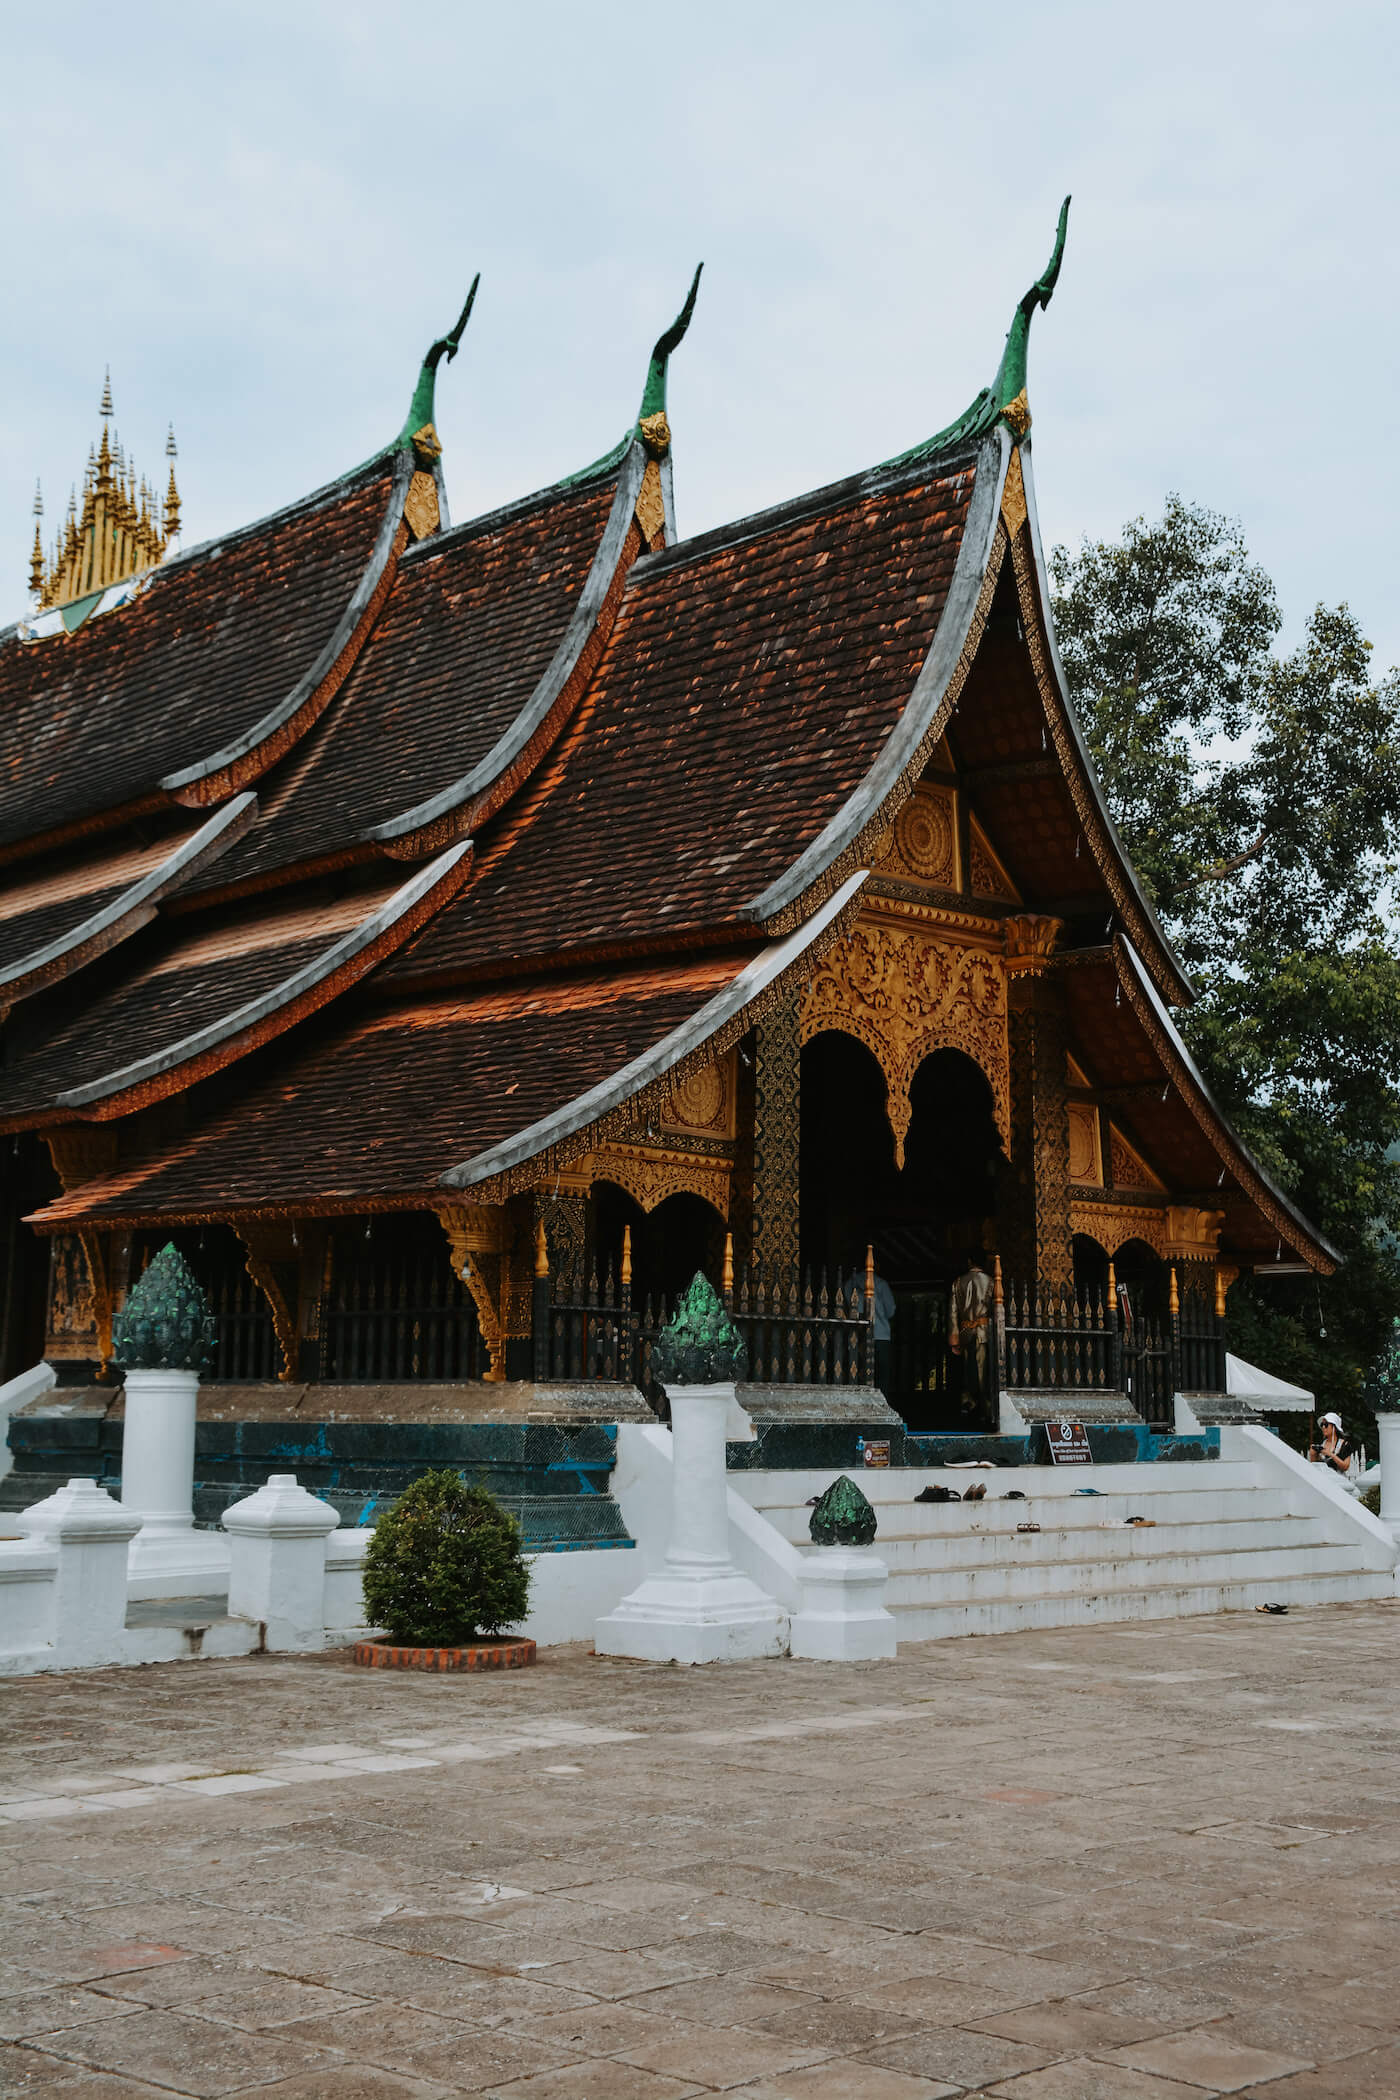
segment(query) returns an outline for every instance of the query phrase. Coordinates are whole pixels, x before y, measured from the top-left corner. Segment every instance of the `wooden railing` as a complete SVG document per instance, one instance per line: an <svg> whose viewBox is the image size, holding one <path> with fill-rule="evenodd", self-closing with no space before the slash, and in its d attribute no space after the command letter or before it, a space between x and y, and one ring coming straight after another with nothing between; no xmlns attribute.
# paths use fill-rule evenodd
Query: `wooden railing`
<svg viewBox="0 0 1400 2100"><path fill-rule="evenodd" d="M998 1374L1003 1390L1078 1393L1122 1391L1150 1427L1171 1428L1175 1392L1224 1392L1225 1384L1224 1310L1218 1286L1214 1305L1198 1293L1180 1294L1175 1267L1170 1268L1168 1310L1165 1320L1134 1304L1128 1290L1119 1291L1111 1260L1102 1291L1003 1282L999 1257L994 1266Z"/></svg>
<svg viewBox="0 0 1400 2100"><path fill-rule="evenodd" d="M325 1308L322 1377L325 1382L461 1382L481 1379L487 1366L474 1303L441 1251L413 1247L385 1249L335 1270Z"/></svg>
<svg viewBox="0 0 1400 2100"><path fill-rule="evenodd" d="M214 1359L204 1375L208 1383L248 1383L270 1381L276 1378L283 1364L269 1304L262 1290L245 1271L225 1272L216 1279L209 1293L215 1323Z"/></svg>
<svg viewBox="0 0 1400 2100"><path fill-rule="evenodd" d="M732 1241L727 1239L718 1290L748 1348L748 1380L754 1383L847 1386L874 1382L873 1261L868 1256L865 1276L831 1284L826 1277L756 1267L734 1279ZM675 1300L652 1294L634 1302L629 1231L625 1230L619 1268L583 1274L581 1265L552 1268L541 1237L537 1245L534 1316L534 1374L537 1381L622 1380L636 1385L655 1406L663 1396L650 1368L653 1343L675 1313Z"/></svg>

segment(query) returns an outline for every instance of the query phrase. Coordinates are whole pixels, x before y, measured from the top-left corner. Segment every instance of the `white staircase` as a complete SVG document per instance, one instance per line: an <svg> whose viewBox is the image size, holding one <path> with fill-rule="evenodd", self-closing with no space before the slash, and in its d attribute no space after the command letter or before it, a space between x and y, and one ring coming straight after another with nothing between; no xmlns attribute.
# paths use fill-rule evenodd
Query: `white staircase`
<svg viewBox="0 0 1400 2100"><path fill-rule="evenodd" d="M1260 1432L1226 1432L1237 1454L1211 1462L1052 1468L865 1471L858 1480L879 1513L875 1549L891 1569L886 1604L898 1621L900 1643L971 1634L1243 1610L1268 1602L1307 1604L1396 1596L1395 1545L1377 1521L1275 1444L1259 1444ZM835 1477L828 1471L731 1472L728 1482L789 1544L808 1547L809 1501ZM940 1483L962 1493L974 1482L986 1482L985 1500L920 1504L912 1498L923 1486ZM1014 1487L1028 1499L1001 1499Z"/></svg>

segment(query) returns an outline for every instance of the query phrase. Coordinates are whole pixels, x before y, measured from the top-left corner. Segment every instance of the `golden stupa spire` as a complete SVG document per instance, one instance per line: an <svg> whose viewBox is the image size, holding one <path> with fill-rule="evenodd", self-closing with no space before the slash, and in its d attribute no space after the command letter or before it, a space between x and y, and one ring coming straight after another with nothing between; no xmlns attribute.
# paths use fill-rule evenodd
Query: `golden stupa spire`
<svg viewBox="0 0 1400 2100"><path fill-rule="evenodd" d="M168 491L162 514L152 489L123 448L112 423L114 405L108 368L100 398L101 432L97 446L89 448L80 506L76 490L71 496L65 521L46 561L37 522L29 585L41 611L66 606L147 571L162 559L179 531L180 503L173 464L176 453L172 427L165 448L171 462ZM35 520L42 516L42 500L36 489Z"/></svg>

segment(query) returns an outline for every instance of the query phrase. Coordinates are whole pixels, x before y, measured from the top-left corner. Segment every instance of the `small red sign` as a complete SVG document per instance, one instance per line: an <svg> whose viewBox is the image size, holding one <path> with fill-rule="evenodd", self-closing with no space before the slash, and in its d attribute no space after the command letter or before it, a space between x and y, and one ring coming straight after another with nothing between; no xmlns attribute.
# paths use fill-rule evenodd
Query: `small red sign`
<svg viewBox="0 0 1400 2100"><path fill-rule="evenodd" d="M1093 1462L1086 1428L1082 1423L1065 1419L1047 1421L1046 1428L1052 1462L1058 1464L1089 1464Z"/></svg>

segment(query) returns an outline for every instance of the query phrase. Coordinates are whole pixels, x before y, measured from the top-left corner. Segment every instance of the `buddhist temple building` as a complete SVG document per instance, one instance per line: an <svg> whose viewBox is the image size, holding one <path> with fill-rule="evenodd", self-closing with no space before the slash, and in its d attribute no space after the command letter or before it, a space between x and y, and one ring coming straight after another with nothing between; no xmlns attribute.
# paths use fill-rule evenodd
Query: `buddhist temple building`
<svg viewBox="0 0 1400 2100"><path fill-rule="evenodd" d="M1330 1272L1336 1256L1247 1150L1211 1097L1180 1032L1193 992L1115 831L1057 657L1033 481L1027 339L1060 274L1064 214L1051 261L1017 306L995 378L956 420L867 471L691 539L678 528L667 370L691 322L700 276L649 361L635 422L604 456L495 511L452 524L434 403L473 306L428 351L397 435L337 481L217 541L181 547L179 491L144 488L107 426L54 546L35 545L32 613L0 635L0 1114L3 1376L46 1357L90 1412L109 1404L112 1314L152 1253L173 1239L215 1301L221 1339L207 1388L231 1418L324 1420L349 1393L362 1419L404 1420L450 1391L459 1420L542 1417L566 1387L604 1420L658 1401L647 1358L663 1312L699 1268L722 1290L749 1342L751 1393L819 1420L828 1395L863 1396L847 1415L931 1435L996 1431L1001 1393L1121 1400L1123 1416L1169 1424L1173 1393L1223 1394L1225 1294L1240 1271L1282 1265ZM949 1289L974 1254L996 1286L977 1378L949 1348Z"/></svg>

